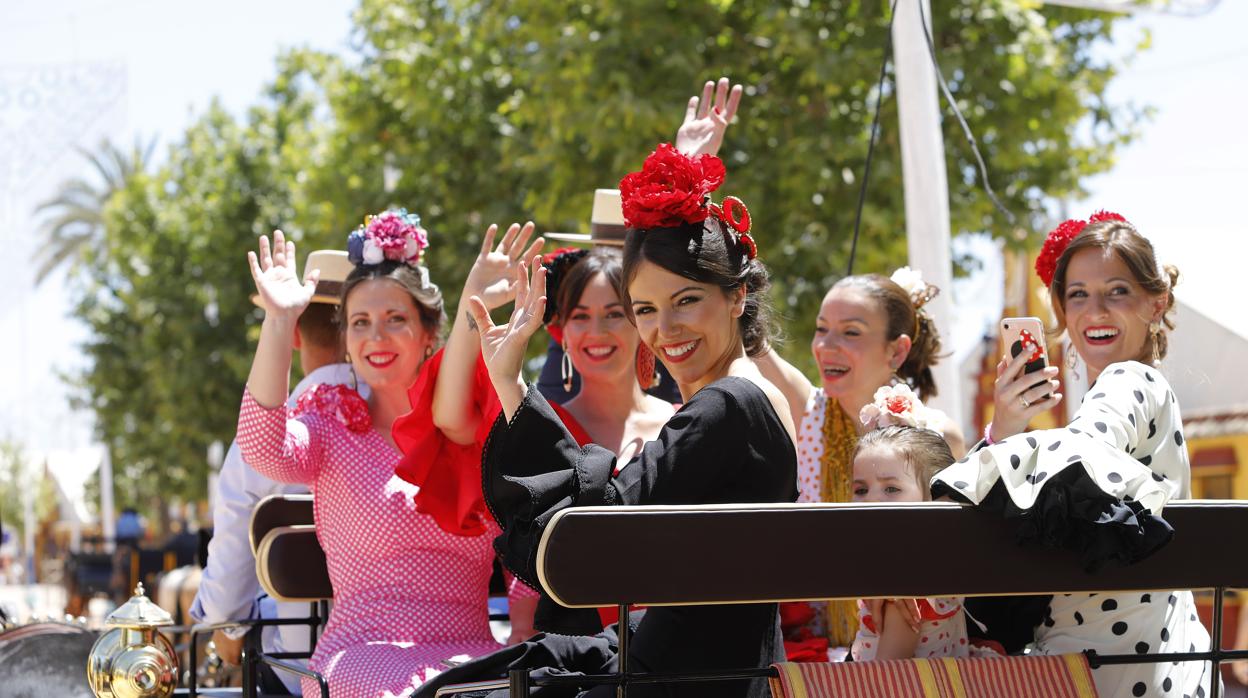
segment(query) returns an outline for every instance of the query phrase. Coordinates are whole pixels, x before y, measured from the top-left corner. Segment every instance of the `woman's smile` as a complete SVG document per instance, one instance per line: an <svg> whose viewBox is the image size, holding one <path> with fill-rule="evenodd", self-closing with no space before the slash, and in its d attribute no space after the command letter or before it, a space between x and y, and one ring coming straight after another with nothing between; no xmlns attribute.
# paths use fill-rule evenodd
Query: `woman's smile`
<svg viewBox="0 0 1248 698"><path fill-rule="evenodd" d="M586 345L582 347L582 354L584 359L591 362L604 362L610 359L616 352L618 348L614 345L595 344L593 345Z"/></svg>
<svg viewBox="0 0 1248 698"><path fill-rule="evenodd" d="M378 351L366 354L364 358L372 367L379 368L386 368L392 365L398 358L398 353L391 351Z"/></svg>
<svg viewBox="0 0 1248 698"><path fill-rule="evenodd" d="M1083 333L1086 341L1090 344L1100 346L1111 344L1116 341L1120 334L1120 330L1114 327L1105 325L1099 325L1086 328Z"/></svg>
<svg viewBox="0 0 1248 698"><path fill-rule="evenodd" d="M690 358L699 345L701 340L692 340L684 342L672 344L659 345L664 356L669 362L676 363L680 363Z"/></svg>

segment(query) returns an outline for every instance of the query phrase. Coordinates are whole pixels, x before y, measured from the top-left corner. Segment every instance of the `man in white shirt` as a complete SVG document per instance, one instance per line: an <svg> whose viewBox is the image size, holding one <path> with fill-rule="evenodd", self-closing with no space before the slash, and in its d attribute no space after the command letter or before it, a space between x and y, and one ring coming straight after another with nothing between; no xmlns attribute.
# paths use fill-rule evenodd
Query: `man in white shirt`
<svg viewBox="0 0 1248 698"><path fill-rule="evenodd" d="M198 623L216 623L261 618L306 618L311 610L308 603L280 603L262 595L248 534L252 510L261 499L272 494L308 494L306 486L274 482L257 473L242 460L237 444L232 442L221 469L213 514L214 533L208 548L208 558L190 614ZM321 274L313 301L299 319L294 345L305 376L295 387L287 403L292 406L301 394L318 383L351 385L367 398L368 386L357 383L348 363L344 363L344 351L335 317L338 311L339 292L352 266L342 251L315 251L308 256L307 269L320 268ZM266 653L309 651L310 644L309 628L305 624L264 628L261 642ZM288 672L274 671L261 665L261 692L301 694L299 677ZM229 664L238 664L246 628L213 632L218 655ZM306 668L306 659L297 662Z"/></svg>

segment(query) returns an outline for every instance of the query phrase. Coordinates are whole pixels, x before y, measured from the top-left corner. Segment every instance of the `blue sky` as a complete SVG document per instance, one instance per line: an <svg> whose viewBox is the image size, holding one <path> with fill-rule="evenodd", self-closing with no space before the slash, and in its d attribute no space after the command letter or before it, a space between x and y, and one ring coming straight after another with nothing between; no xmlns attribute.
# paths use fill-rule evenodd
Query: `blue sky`
<svg viewBox="0 0 1248 698"><path fill-rule="evenodd" d="M1248 107L1248 49L1242 41L1242 27L1248 27L1248 1L1226 0L1213 13L1195 19L1146 15L1122 28L1122 41L1134 41L1141 25L1153 28L1153 48L1125 70L1113 89L1114 97L1154 105L1158 114L1145 128L1143 138L1124 152L1113 172L1088 182L1093 194L1087 202L1066 202L1075 216L1103 207L1123 212L1154 240L1162 256L1179 264L1189 276L1179 295L1248 336L1248 313L1242 312L1242 294L1228 294L1218 278L1236 279L1248 248L1243 212L1237 207L1248 194L1248 141L1243 128ZM125 76L126 99L111 104L81 129L85 147L104 134L125 143L136 135L156 136L163 150L214 97L237 114L250 104L274 71L274 58L283 47L306 46L330 50L346 49L354 0L38 0L0 0L0 78L37 65L111 61ZM74 347L82 332L62 318L67 303L58 277L33 290L25 261L34 250L30 208L45 197L60 177L81 173L72 153L66 153L18 197L0 198L0 237L11 272L0 288L14 303L0 304L0 334L18 338L0 348L0 436L21 434L35 447L84 445L89 439L88 418L70 415L57 371L73 368L80 360ZM17 123L0 109L0 138Z"/></svg>

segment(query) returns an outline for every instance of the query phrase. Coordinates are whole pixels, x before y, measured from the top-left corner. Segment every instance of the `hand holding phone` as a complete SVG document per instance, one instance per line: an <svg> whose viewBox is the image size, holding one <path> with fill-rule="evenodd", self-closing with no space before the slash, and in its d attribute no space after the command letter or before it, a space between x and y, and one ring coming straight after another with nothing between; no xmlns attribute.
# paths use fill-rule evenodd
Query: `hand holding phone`
<svg viewBox="0 0 1248 698"><path fill-rule="evenodd" d="M994 385L994 413L990 431L994 442L1022 432L1036 415L1051 408L1060 402L1062 395L1058 392L1057 369L1049 365L1042 320L1034 317L1005 318L1001 322L1001 335L1006 357L997 366L998 377Z"/></svg>
<svg viewBox="0 0 1248 698"><path fill-rule="evenodd" d="M1015 317L1001 320L1001 336L1011 358L1015 358L1025 352L1029 354L1022 373L1027 374L1041 371L1049 365L1043 325L1040 319L1035 317Z"/></svg>

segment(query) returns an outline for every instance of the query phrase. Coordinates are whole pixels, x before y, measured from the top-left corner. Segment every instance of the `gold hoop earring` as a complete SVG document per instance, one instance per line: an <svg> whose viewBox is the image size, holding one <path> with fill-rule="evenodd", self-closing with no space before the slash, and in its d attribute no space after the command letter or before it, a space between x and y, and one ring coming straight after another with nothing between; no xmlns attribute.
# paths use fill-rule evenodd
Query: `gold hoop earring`
<svg viewBox="0 0 1248 698"><path fill-rule="evenodd" d="M571 392L573 387L573 380L574 370L568 350L567 340L564 339L562 346L563 355L561 361L561 376L565 392Z"/></svg>

